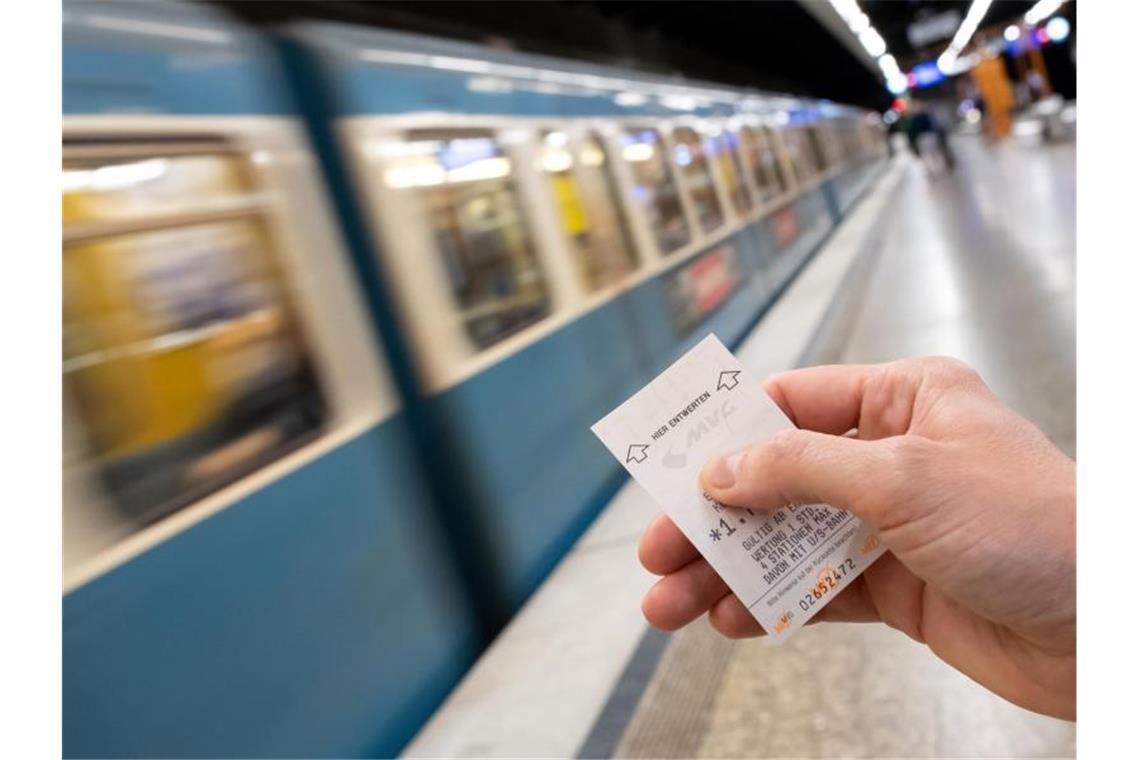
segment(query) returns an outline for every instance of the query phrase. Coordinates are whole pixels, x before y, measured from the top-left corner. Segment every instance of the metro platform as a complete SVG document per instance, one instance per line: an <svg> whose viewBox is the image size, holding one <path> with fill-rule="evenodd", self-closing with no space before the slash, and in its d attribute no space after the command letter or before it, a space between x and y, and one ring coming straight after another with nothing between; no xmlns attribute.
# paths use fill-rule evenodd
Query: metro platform
<svg viewBox="0 0 1140 760"><path fill-rule="evenodd" d="M638 565L636 547L642 530L659 510L632 481L623 488L405 750L405 757L937 757L1063 757L1075 755L1075 725L1029 713L987 692L900 633L881 625L829 624L805 628L779 647L764 639L729 641L700 620L671 635L651 629L642 617L639 600L655 579ZM757 377L811 364L885 361L934 353L955 356L976 367L1000 398L1040 426L1060 448L1075 457L1075 145L1027 144L1012 140L990 146L974 135L953 139L959 163L954 174L931 176L921 162L901 152L736 352Z"/></svg>

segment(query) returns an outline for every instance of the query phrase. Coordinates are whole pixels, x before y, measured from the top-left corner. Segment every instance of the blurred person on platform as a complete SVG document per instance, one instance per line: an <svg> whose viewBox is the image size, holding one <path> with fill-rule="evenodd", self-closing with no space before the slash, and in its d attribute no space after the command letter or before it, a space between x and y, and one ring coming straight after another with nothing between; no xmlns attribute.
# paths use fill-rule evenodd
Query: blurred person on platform
<svg viewBox="0 0 1140 760"><path fill-rule="evenodd" d="M956 161L949 146L945 128L930 109L919 101L913 100L905 109L900 119L900 125L907 137L909 146L916 157L922 158L920 139L927 134L935 135L945 165L948 170L953 170Z"/></svg>

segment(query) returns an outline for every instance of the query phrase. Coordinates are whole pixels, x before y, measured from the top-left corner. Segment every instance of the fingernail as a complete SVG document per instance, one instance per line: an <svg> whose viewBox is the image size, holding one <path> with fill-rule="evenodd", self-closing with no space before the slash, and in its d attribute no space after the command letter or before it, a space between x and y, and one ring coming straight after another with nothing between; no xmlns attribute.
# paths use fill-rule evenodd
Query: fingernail
<svg viewBox="0 0 1140 760"><path fill-rule="evenodd" d="M735 484L737 477L737 470L744 452L740 451L730 455L717 457L711 464L708 471L708 484L716 488L729 488Z"/></svg>

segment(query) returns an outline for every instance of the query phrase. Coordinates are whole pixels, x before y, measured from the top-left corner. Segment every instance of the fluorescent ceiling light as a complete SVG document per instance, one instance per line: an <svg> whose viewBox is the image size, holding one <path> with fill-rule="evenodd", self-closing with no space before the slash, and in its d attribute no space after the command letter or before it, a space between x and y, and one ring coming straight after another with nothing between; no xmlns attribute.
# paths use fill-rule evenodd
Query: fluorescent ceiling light
<svg viewBox="0 0 1140 760"><path fill-rule="evenodd" d="M1057 11L1063 4L1065 0L1040 0L1025 14L1025 21L1029 24L1035 24L1045 19Z"/></svg>
<svg viewBox="0 0 1140 760"><path fill-rule="evenodd" d="M879 33L872 27L869 27L857 35L860 43L869 55L876 58L886 53L887 49L885 42Z"/></svg>
<svg viewBox="0 0 1140 760"><path fill-rule="evenodd" d="M992 0L974 0L947 50L938 59L937 64L940 71L947 75L957 72L955 64L960 53L967 45L973 36L992 3Z"/></svg>
<svg viewBox="0 0 1140 760"><path fill-rule="evenodd" d="M1066 39L1070 33L1071 27L1070 23L1063 17L1058 16L1049 20L1045 26L1045 31L1052 42L1060 42Z"/></svg>
<svg viewBox="0 0 1140 760"><path fill-rule="evenodd" d="M852 35L856 37L860 45L869 56L876 59L889 91L897 95L907 90L906 79L898 69L897 61L888 52L886 43L882 36L872 25L869 17L860 8L857 0L828 0L830 5L845 23Z"/></svg>

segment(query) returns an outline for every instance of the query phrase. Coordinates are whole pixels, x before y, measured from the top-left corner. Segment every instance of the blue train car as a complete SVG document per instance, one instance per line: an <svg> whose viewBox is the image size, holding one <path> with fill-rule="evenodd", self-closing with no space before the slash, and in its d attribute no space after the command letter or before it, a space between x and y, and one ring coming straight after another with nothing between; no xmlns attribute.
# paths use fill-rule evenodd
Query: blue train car
<svg viewBox="0 0 1140 760"><path fill-rule="evenodd" d="M526 599L625 477L588 430L589 426L711 330L730 346L742 338L830 231L886 154L880 130L861 113L835 104L672 81L636 73L412 35L329 24L307 24L288 30L284 47L294 87L306 97L305 109L380 327L385 334L453 546L475 584L476 603L493 629Z"/></svg>
<svg viewBox="0 0 1140 760"><path fill-rule="evenodd" d="M731 346L746 334L873 178L885 155L881 132L863 113L832 104L697 84L410 35L314 23L266 35L199 6L69 1L64 7L64 751L67 756L392 755L410 737L497 628L526 599L625 478L587 428L711 330Z"/></svg>
<svg viewBox="0 0 1140 760"><path fill-rule="evenodd" d="M84 3L64 3L63 119L64 429L63 750L67 757L252 756L388 756L398 751L452 686L478 650L475 618L430 506L430 490L355 273L335 225L308 142L266 41L202 8L155 3Z"/></svg>

